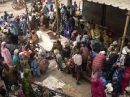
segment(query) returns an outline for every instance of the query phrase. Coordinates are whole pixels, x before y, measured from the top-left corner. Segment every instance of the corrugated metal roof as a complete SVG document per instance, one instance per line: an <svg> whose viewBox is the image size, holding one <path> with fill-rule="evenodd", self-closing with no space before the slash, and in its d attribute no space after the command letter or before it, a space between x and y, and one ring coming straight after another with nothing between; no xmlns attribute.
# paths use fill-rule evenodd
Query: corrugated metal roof
<svg viewBox="0 0 130 97"><path fill-rule="evenodd" d="M86 0L89 1L102 4L111 5L115 7L119 7L121 9L125 9L130 10L130 0Z"/></svg>

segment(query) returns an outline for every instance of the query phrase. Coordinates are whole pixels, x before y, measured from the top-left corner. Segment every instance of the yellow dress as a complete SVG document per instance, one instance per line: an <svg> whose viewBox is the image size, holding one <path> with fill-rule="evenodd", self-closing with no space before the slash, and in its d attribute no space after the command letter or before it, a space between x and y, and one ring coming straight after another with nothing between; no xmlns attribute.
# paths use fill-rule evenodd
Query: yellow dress
<svg viewBox="0 0 130 97"><path fill-rule="evenodd" d="M92 40L93 39L100 39L101 36L100 31L98 28L94 28L96 29L91 29L90 32Z"/></svg>

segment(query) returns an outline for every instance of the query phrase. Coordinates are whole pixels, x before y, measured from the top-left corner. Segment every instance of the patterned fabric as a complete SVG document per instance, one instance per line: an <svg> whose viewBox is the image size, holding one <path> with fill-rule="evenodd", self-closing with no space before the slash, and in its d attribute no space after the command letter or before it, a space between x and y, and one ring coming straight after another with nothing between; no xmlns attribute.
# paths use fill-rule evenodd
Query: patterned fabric
<svg viewBox="0 0 130 97"><path fill-rule="evenodd" d="M33 60L31 63L31 69L33 73L34 76L40 76L40 70L39 66L36 61L37 60Z"/></svg>
<svg viewBox="0 0 130 97"><path fill-rule="evenodd" d="M128 68L125 68L123 75L122 83L121 84L122 92L124 92L126 87L129 85L130 77L130 67L126 67Z"/></svg>
<svg viewBox="0 0 130 97"><path fill-rule="evenodd" d="M12 65L12 58L10 53L8 49L2 46L1 49L1 55L4 59L5 63L8 65Z"/></svg>
<svg viewBox="0 0 130 97"><path fill-rule="evenodd" d="M102 82L99 78L97 72L95 73L93 73L91 79L91 91L92 97L106 97L105 89Z"/></svg>
<svg viewBox="0 0 130 97"><path fill-rule="evenodd" d="M123 69L116 69L112 77L113 77L113 85L114 89L113 92L118 95L119 94L121 93L121 87L122 77Z"/></svg>
<svg viewBox="0 0 130 97"><path fill-rule="evenodd" d="M88 59L89 53L89 51L87 47L81 47L80 49L82 56L83 63L86 63Z"/></svg>
<svg viewBox="0 0 130 97"><path fill-rule="evenodd" d="M98 53L100 54L97 54L93 61L92 65L92 69L93 71L102 70L103 69L103 65L106 59L106 56L102 54Z"/></svg>

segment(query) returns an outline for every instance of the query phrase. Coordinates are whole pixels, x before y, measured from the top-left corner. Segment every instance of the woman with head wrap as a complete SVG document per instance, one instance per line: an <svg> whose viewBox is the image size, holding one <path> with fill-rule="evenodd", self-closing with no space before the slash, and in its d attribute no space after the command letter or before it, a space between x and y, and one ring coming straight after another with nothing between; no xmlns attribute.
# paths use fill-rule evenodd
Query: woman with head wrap
<svg viewBox="0 0 130 97"><path fill-rule="evenodd" d="M101 72L97 71L95 72L93 72L91 78L91 91L92 97L106 97L105 89L103 85L103 82L100 78L100 74L99 73Z"/></svg>
<svg viewBox="0 0 130 97"><path fill-rule="evenodd" d="M40 77L40 69L39 65L36 60L33 53L32 55L31 53L30 59L31 57L32 61L30 65L31 65L31 70L33 74L33 76Z"/></svg>
<svg viewBox="0 0 130 97"><path fill-rule="evenodd" d="M28 59L28 52L26 51L22 52L19 53L19 54L21 66L22 68L22 72L26 73L25 72L27 71L29 76L28 75L28 79L32 79L32 76L29 64Z"/></svg>
<svg viewBox="0 0 130 97"><path fill-rule="evenodd" d="M97 54L96 55L93 61L92 66L92 71L94 72L98 71L102 71L104 68L104 64L106 60L105 51L101 51Z"/></svg>
<svg viewBox="0 0 130 97"><path fill-rule="evenodd" d="M113 93L112 97L119 97L119 96L121 93L121 84L123 80L123 75L124 69L119 62L118 65L116 62L117 66L118 67L116 67L114 72L113 73L112 77L113 89ZM129 77L128 75L127 77Z"/></svg>
<svg viewBox="0 0 130 97"><path fill-rule="evenodd" d="M122 93L124 93L127 86L129 86L130 78L130 55L129 53L126 57L125 62L125 70L124 70L122 78L123 78L121 84Z"/></svg>
<svg viewBox="0 0 130 97"><path fill-rule="evenodd" d="M2 76L7 90L10 91L11 90L11 86L14 85L18 86L16 85L18 85L17 82L17 73L15 72L13 67L10 67L6 64L4 64L4 68L2 72L3 75Z"/></svg>
<svg viewBox="0 0 130 97"><path fill-rule="evenodd" d="M35 30L32 30L31 36L31 40L33 45L36 45L39 41L38 35L37 35Z"/></svg>
<svg viewBox="0 0 130 97"><path fill-rule="evenodd" d="M16 49L14 51L13 59L13 63L18 71L19 70L20 70L21 65L20 67L20 61L19 54L18 56L19 51L20 50Z"/></svg>
<svg viewBox="0 0 130 97"><path fill-rule="evenodd" d="M1 55L4 59L5 63L9 66L10 65L12 65L12 58L10 52L6 47L6 42L2 42L1 45Z"/></svg>

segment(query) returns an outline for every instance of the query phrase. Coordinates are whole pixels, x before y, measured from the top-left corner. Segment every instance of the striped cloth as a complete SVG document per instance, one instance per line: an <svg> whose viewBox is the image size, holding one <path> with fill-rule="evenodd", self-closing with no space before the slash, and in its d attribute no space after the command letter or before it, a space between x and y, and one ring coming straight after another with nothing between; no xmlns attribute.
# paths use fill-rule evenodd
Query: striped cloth
<svg viewBox="0 0 130 97"><path fill-rule="evenodd" d="M106 56L102 54L98 53L100 54L97 54L93 61L92 65L92 69L94 72L98 70L102 70L103 68L104 63L106 59Z"/></svg>

